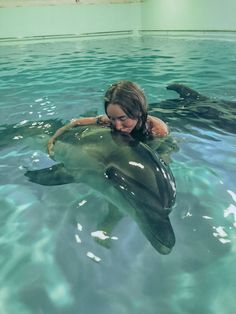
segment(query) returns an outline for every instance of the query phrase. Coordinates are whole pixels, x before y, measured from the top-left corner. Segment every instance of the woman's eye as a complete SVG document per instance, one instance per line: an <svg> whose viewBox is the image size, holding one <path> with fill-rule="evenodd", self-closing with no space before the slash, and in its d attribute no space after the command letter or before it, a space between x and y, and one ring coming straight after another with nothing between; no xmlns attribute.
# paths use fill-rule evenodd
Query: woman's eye
<svg viewBox="0 0 236 314"><path fill-rule="evenodd" d="M109 117L108 115L109 120L113 122L115 122L117 120L122 121L122 122L127 120L127 117L125 116L115 118L117 117Z"/></svg>

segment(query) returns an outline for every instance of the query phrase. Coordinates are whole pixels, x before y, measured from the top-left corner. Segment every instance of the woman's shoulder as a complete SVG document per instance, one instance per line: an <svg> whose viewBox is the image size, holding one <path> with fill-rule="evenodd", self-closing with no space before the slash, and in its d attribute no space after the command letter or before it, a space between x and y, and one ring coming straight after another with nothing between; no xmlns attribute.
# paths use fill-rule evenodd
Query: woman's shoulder
<svg viewBox="0 0 236 314"><path fill-rule="evenodd" d="M152 116L149 115L147 119L148 129L148 130L150 133L152 135L161 137L166 136L169 134L169 131L167 126L165 122L160 119L156 117Z"/></svg>

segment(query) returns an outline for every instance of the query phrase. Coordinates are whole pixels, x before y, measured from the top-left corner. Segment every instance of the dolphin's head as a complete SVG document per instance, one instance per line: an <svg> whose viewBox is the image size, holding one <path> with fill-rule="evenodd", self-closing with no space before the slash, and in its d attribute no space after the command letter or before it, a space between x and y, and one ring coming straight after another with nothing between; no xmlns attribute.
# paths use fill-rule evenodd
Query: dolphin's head
<svg viewBox="0 0 236 314"><path fill-rule="evenodd" d="M135 218L145 235L156 250L163 254L169 254L175 243L175 237L168 216L175 201L176 191L174 178L171 172L152 150L142 142L132 147L132 154L126 154L127 160L123 159L122 164L114 163L108 166L105 173L107 178L111 180L115 186L129 202L135 210Z"/></svg>

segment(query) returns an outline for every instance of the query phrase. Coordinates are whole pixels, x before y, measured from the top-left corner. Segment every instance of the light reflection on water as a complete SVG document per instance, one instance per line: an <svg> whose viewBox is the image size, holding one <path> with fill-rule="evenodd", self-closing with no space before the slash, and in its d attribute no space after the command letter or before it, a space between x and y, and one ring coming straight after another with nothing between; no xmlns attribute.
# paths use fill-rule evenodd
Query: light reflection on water
<svg viewBox="0 0 236 314"><path fill-rule="evenodd" d="M0 238L1 288L0 313L113 313L174 313L232 313L234 309L235 273L233 268L235 257L235 226L236 222L235 203L235 135L221 132L214 128L201 128L201 124L193 126L196 121L187 117L174 117L168 122L179 148L172 156L171 167L177 182L177 200L171 218L177 241L172 253L167 256L160 255L152 248L133 220L128 216L120 220L108 237L114 237L106 247L99 227L109 208L103 197L84 184L46 187L27 182L21 162L30 150L26 143L23 148L20 143L21 138L17 137L13 148L5 144L1 149L1 223ZM143 38L40 44L0 47L1 81L1 125L54 118L69 119L80 116L94 115L103 113L102 103L104 91L111 82L123 78L133 80L143 87L151 103L178 96L164 88L173 81L182 82L206 95L235 101L235 63L236 41L229 41L181 39L167 39L147 36ZM153 113L159 108L154 106Z"/></svg>

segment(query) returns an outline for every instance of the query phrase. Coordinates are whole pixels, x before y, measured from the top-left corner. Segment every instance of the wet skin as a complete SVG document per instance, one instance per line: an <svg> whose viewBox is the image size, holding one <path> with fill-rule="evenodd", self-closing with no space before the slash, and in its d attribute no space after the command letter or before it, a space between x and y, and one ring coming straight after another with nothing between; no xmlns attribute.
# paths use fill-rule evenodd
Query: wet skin
<svg viewBox="0 0 236 314"><path fill-rule="evenodd" d="M112 125L114 129L123 133L125 133L130 134L138 123L138 119L132 119L129 117L127 115L118 104L109 104L107 108L107 115L110 120Z"/></svg>

